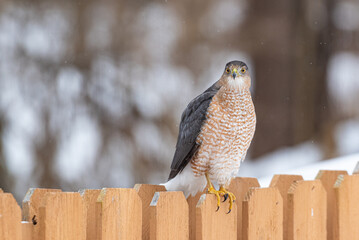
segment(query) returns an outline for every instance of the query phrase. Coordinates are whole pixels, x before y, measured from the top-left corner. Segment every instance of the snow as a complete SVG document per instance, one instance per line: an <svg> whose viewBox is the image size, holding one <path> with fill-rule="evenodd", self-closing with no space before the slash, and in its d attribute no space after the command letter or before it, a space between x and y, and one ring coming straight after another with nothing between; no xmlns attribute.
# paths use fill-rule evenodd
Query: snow
<svg viewBox="0 0 359 240"><path fill-rule="evenodd" d="M346 156L329 160L317 162L317 163L307 165L302 167L296 168L287 169L283 171L276 171L276 174L278 174L301 175L304 180L311 180L315 179L316 175L318 174L319 170L346 170L351 175L354 170L356 165L359 161L359 154L354 154L352 155ZM258 178L259 184L260 182L261 187L268 187L273 176L273 174L269 175Z"/></svg>
<svg viewBox="0 0 359 240"><path fill-rule="evenodd" d="M284 173L292 169L300 168L304 166L314 164L322 159L322 153L320 147L316 144L310 141L298 145L293 147L283 148L278 150L259 158L254 161L245 161L243 162L239 171L239 176L243 176L261 178L265 176L271 176L278 173Z"/></svg>

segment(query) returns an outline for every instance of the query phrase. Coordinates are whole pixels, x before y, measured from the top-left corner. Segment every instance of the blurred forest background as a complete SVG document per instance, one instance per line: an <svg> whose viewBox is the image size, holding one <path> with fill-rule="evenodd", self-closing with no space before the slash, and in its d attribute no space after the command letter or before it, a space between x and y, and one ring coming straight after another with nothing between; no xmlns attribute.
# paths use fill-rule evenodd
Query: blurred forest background
<svg viewBox="0 0 359 240"><path fill-rule="evenodd" d="M280 0L276 1L222 0L171 1L117 0L96 1L92 0L62 1L47 0L23 1L1 0L0 8L0 187L21 199L29 187L52 187L75 191L81 188L130 187L137 183L160 183L167 179L176 141L180 116L187 103L219 78L226 62L236 59L249 63L253 80L252 90L258 118L257 129L248 157L238 174L256 177L286 167L292 167L359 151L359 2L355 0Z"/></svg>

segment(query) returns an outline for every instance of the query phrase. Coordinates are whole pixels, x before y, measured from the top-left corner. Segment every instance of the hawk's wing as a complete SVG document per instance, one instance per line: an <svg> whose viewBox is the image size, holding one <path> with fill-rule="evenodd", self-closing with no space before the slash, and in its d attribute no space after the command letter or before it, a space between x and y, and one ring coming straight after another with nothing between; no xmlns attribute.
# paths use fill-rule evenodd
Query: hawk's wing
<svg viewBox="0 0 359 240"><path fill-rule="evenodd" d="M189 162L194 154L195 154L199 147L196 143L196 139L200 132L201 128L203 124L206 119L207 110L213 97L218 91L220 88L216 82L209 88L190 102L187 107L182 114L181 120L179 128L179 133L177 142L176 149L173 160L171 166L171 170L168 181L169 180L175 177L178 173L182 171Z"/></svg>

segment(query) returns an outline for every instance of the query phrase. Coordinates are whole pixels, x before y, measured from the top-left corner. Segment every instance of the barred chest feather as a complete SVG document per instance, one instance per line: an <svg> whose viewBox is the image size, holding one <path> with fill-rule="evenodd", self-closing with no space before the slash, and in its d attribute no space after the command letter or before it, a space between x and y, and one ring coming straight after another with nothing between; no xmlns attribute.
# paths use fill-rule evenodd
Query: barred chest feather
<svg viewBox="0 0 359 240"><path fill-rule="evenodd" d="M221 89L213 98L211 103L207 111L207 120L202 126L200 134L197 138L197 144L201 145L198 151L191 161L191 166L195 176L202 176L208 170L210 178L219 184L227 186L233 177L235 177L239 169L241 161L243 161L253 137L255 129L256 119L255 110L249 90L240 91L231 89Z"/></svg>

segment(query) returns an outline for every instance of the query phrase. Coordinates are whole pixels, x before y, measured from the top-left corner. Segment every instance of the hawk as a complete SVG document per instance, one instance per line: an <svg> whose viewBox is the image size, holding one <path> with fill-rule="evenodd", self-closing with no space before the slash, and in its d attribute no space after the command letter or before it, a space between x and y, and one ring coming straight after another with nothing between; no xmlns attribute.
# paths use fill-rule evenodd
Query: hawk
<svg viewBox="0 0 359 240"><path fill-rule="evenodd" d="M182 114L176 148L171 167L168 182L164 184L167 190L183 191L187 199L190 194L194 195L198 192L203 190L208 185L208 193L215 194L217 198L217 210L219 209L220 203L220 197L224 196L224 202L228 197L230 202L229 211L230 212L235 198L234 194L228 191L227 189L231 181L237 174L241 163L245 158L246 154L251 142L255 131L256 121L256 115L250 92L251 80L247 65L241 61L232 61L227 63L221 78L205 91L190 102ZM214 188L212 181L216 182L219 186L219 191Z"/></svg>

